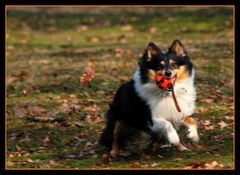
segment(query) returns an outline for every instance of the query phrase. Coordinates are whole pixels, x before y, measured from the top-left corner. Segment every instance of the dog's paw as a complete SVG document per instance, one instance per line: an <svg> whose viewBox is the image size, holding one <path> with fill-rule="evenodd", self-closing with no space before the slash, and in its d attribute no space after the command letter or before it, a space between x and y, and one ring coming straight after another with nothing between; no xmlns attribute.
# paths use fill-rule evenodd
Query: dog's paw
<svg viewBox="0 0 240 175"><path fill-rule="evenodd" d="M196 127L194 126L189 126L188 130L187 131L187 138L189 138L192 142L197 143L198 143L200 139L199 138L198 132Z"/></svg>

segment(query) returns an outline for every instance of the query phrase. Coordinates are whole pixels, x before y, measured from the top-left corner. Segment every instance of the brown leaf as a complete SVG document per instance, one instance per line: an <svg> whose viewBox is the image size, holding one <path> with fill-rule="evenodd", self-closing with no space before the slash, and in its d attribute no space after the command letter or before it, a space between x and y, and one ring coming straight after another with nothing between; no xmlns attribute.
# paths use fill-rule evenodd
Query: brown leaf
<svg viewBox="0 0 240 175"><path fill-rule="evenodd" d="M85 32L89 30L88 26L84 25L82 25L77 28L77 32L81 32L79 33L84 32Z"/></svg>
<svg viewBox="0 0 240 175"><path fill-rule="evenodd" d="M174 161L178 162L184 160L181 158L175 158Z"/></svg>
<svg viewBox="0 0 240 175"><path fill-rule="evenodd" d="M234 121L234 117L232 116L224 116L224 120L228 120L226 121L230 120Z"/></svg>
<svg viewBox="0 0 240 175"><path fill-rule="evenodd" d="M223 121L222 121L217 124L219 124L221 129L222 129L228 126L228 124Z"/></svg>
<svg viewBox="0 0 240 175"><path fill-rule="evenodd" d="M31 87L29 87L21 91L21 94L28 94L32 92L33 90L33 88Z"/></svg>
<svg viewBox="0 0 240 175"><path fill-rule="evenodd" d="M187 165L188 168L204 168L205 166L206 161L201 161L203 162L195 162L188 164Z"/></svg>
<svg viewBox="0 0 240 175"><path fill-rule="evenodd" d="M44 147L48 146L51 141L50 140L48 136L44 138L46 139L43 140L43 145Z"/></svg>
<svg viewBox="0 0 240 175"><path fill-rule="evenodd" d="M134 162L130 163L130 166L133 168L137 168L141 167L141 164L138 162Z"/></svg>
<svg viewBox="0 0 240 175"><path fill-rule="evenodd" d="M101 157L101 161L105 164L107 164L107 165L112 163L111 157L107 154L103 154Z"/></svg>
<svg viewBox="0 0 240 175"><path fill-rule="evenodd" d="M215 101L212 99L201 99L200 102L210 104L211 104Z"/></svg>
<svg viewBox="0 0 240 175"><path fill-rule="evenodd" d="M151 31L149 32L153 34L157 32L157 28L156 27L152 27L148 30Z"/></svg>
<svg viewBox="0 0 240 175"><path fill-rule="evenodd" d="M90 83L92 79L93 77L94 79L95 74L95 70L91 67L86 67L84 71L83 75L80 76L80 81L81 85L86 86L88 86Z"/></svg>
<svg viewBox="0 0 240 175"><path fill-rule="evenodd" d="M127 25L120 28L122 29L120 30L125 31L131 31L135 28L134 27L130 25Z"/></svg>
<svg viewBox="0 0 240 175"><path fill-rule="evenodd" d="M29 107L28 110L28 114L31 115L38 115L45 114L47 112L44 108L37 106L33 106L35 107Z"/></svg>
<svg viewBox="0 0 240 175"><path fill-rule="evenodd" d="M39 60L39 63L43 65L48 65L50 62L50 60L42 59L43 60Z"/></svg>
<svg viewBox="0 0 240 175"><path fill-rule="evenodd" d="M90 137L90 135L88 134L83 133L79 133L77 136L77 138L81 139L85 139Z"/></svg>
<svg viewBox="0 0 240 175"><path fill-rule="evenodd" d="M203 128L207 131L210 131L214 129L215 128L211 125L212 126L206 126Z"/></svg>
<svg viewBox="0 0 240 175"><path fill-rule="evenodd" d="M210 120L206 120L202 123L206 126L212 125L211 124Z"/></svg>
<svg viewBox="0 0 240 175"><path fill-rule="evenodd" d="M91 40L92 43L98 43L99 42L99 38L95 37L94 36Z"/></svg>
<svg viewBox="0 0 240 175"><path fill-rule="evenodd" d="M16 109L15 110L15 115L20 118L24 117L28 112L26 108L18 108Z"/></svg>
<svg viewBox="0 0 240 175"><path fill-rule="evenodd" d="M29 74L25 71L21 71L17 73L16 73L11 77L14 77L20 79L26 76L27 75Z"/></svg>

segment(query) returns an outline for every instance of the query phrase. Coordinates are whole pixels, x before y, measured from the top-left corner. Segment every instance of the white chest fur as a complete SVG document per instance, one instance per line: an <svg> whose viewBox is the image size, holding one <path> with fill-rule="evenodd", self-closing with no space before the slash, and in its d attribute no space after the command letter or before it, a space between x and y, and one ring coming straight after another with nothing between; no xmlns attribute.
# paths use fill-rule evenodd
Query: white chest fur
<svg viewBox="0 0 240 175"><path fill-rule="evenodd" d="M173 93L162 90L154 83L149 82L149 83L142 84L141 82L139 69L135 72L134 77L134 85L136 90L140 97L144 99L148 104L150 107L152 114L152 118L161 118L166 120L172 123L176 130L181 123L181 122L184 118L193 114L195 109L196 91L195 92L194 81L194 71L193 69L192 76L185 80L180 83L175 83L174 89L175 95L182 112L180 114L177 110L175 104L173 100L172 94Z"/></svg>

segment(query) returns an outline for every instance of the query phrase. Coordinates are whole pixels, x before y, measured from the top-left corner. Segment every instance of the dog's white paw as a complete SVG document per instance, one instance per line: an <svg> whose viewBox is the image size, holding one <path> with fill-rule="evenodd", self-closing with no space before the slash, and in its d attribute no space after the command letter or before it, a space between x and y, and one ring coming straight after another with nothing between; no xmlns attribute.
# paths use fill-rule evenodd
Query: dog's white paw
<svg viewBox="0 0 240 175"><path fill-rule="evenodd" d="M198 132L196 127L193 125L192 125L188 127L187 134L187 138L191 139L194 143L198 143L200 139L199 138Z"/></svg>

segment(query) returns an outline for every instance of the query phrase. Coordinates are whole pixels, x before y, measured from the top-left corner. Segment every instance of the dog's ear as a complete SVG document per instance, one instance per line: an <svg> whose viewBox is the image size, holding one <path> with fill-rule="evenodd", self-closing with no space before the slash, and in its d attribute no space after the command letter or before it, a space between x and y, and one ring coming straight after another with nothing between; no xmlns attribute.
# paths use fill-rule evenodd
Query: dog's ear
<svg viewBox="0 0 240 175"><path fill-rule="evenodd" d="M185 51L183 44L179 41L181 40L175 39L177 40L174 40L170 48L169 47L169 52L175 53L175 55L180 56L186 56L187 54L186 49Z"/></svg>
<svg viewBox="0 0 240 175"><path fill-rule="evenodd" d="M159 56L161 52L160 48L156 46L153 42L151 42L148 44L147 51L147 60L150 61L153 57L158 56Z"/></svg>

